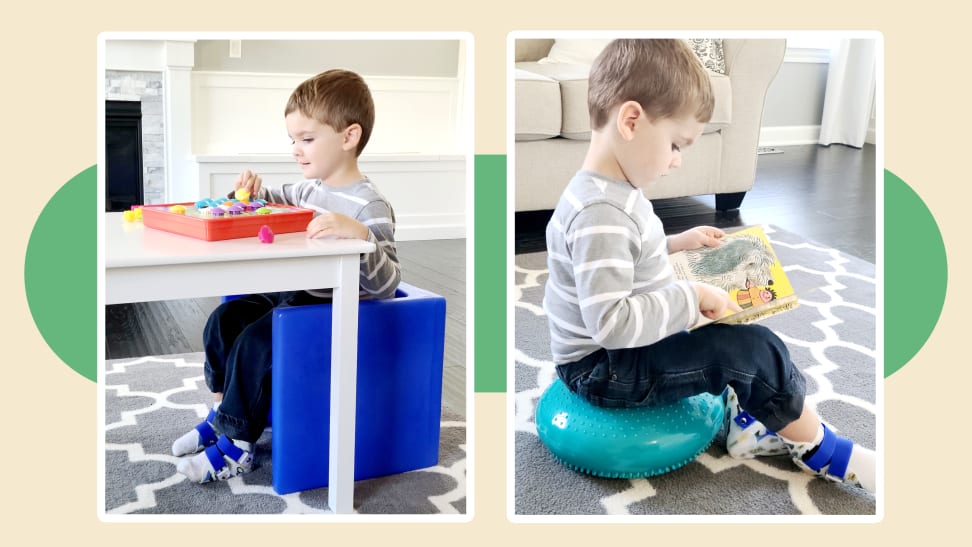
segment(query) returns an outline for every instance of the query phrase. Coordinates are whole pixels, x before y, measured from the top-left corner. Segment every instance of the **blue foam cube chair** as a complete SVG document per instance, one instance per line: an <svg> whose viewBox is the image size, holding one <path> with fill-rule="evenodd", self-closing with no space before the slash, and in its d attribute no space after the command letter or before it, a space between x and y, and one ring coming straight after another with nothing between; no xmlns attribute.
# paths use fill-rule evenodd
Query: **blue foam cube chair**
<svg viewBox="0 0 972 547"><path fill-rule="evenodd" d="M438 463L446 302L442 296L402 283L393 299L360 301L359 308L355 456L355 481L433 466ZM330 392L331 304L277 308L273 317L272 418L273 487L281 495L328 485Z"/></svg>

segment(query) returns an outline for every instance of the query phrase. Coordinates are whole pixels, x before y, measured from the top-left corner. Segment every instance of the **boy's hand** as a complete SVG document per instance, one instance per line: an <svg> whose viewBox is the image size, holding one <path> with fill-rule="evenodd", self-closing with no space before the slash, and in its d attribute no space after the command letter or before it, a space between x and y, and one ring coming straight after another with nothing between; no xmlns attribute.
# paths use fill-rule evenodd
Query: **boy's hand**
<svg viewBox="0 0 972 547"><path fill-rule="evenodd" d="M251 198L256 198L258 195L262 185L262 178L251 171L247 169L242 172L236 179L234 182L234 189L230 197L238 190L242 188L250 193Z"/></svg>
<svg viewBox="0 0 972 547"><path fill-rule="evenodd" d="M700 313L706 317L713 320L718 320L725 316L727 310L739 313L742 309L730 296L726 291L718 287L704 283L693 283L698 299Z"/></svg>
<svg viewBox="0 0 972 547"><path fill-rule="evenodd" d="M368 240L368 228L361 223L354 219L345 215L331 212L321 214L314 218L307 226L307 238L326 238L355 239Z"/></svg>
<svg viewBox="0 0 972 547"><path fill-rule="evenodd" d="M684 250L695 249L703 247L717 247L722 244L720 240L726 235L723 231L717 228L706 226L699 226L676 235L670 238L670 253L673 253Z"/></svg>

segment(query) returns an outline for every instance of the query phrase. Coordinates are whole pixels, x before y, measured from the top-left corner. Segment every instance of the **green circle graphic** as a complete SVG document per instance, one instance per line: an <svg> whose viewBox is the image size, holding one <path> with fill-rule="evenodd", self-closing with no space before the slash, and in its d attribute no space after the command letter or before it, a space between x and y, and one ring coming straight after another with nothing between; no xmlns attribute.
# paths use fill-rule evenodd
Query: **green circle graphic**
<svg viewBox="0 0 972 547"><path fill-rule="evenodd" d="M884 264L885 278L885 377L887 378L906 364L922 347L937 324L945 299L948 279L945 245L935 219L925 204L913 189L890 171L885 170L885 219L884 236L885 258Z"/></svg>
<svg viewBox="0 0 972 547"><path fill-rule="evenodd" d="M92 166L73 177L52 197L39 216L32 230L25 257L24 280L28 304L36 326L47 343L63 362L87 379L96 381L97 253L97 217L90 212L96 210L97 194L96 167Z"/></svg>

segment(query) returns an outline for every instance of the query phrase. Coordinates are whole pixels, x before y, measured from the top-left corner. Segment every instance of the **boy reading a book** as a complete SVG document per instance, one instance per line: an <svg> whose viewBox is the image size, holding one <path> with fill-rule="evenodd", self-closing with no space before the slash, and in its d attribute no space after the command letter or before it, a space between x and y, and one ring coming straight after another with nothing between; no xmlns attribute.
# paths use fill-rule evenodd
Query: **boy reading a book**
<svg viewBox="0 0 972 547"><path fill-rule="evenodd" d="M249 193L251 197L313 209L317 212L307 227L308 238L355 238L375 243L375 252L362 256L359 279L362 298L392 298L401 276L394 240L395 218L392 207L369 179L358 170L358 158L370 137L374 121L374 102L365 81L357 74L343 70L328 70L300 84L292 93L285 109L286 129L294 144L292 152L306 180L274 189L262 185L262 178L246 170L235 180L234 189ZM252 469L254 445L266 426L270 405L271 382L272 312L275 307L330 302L330 290L309 290L292 292L250 295L223 303L210 315L203 333L206 356L205 379L216 400L206 420L175 441L171 449L175 456L197 454L180 461L176 469L194 482L222 481Z"/></svg>
<svg viewBox="0 0 972 547"><path fill-rule="evenodd" d="M707 73L688 46L680 40L615 40L600 54L591 67L588 101L593 135L583 165L564 190L546 230L549 274L544 301L558 375L570 389L596 406L619 407L666 404L703 392L719 394L731 385L728 451L734 457L789 454L800 468L874 492L874 452L835 435L805 403L805 381L781 339L759 325L713 325L690 331L702 315L714 320L739 307L724 290L708 284L675 280L667 255L681 250L720 245L722 230L701 226L666 238L661 222L641 190L681 165L681 151L695 141L712 115L714 101Z"/></svg>

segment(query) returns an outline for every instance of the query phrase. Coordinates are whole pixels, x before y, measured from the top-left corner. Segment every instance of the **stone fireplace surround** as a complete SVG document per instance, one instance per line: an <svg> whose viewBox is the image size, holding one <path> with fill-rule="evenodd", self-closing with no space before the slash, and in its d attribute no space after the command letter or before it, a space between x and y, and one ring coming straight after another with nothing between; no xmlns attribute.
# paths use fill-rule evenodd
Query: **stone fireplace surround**
<svg viewBox="0 0 972 547"><path fill-rule="evenodd" d="M142 155L143 203L148 204L163 203L165 196L165 133L163 103L164 89L161 72L107 70L105 76L105 100L112 100L140 102L142 115Z"/></svg>
<svg viewBox="0 0 972 547"><path fill-rule="evenodd" d="M143 186L145 203L173 202L193 200L197 190L196 165L192 157L191 142L190 76L194 61L194 40L178 39L144 39L139 36L125 33L106 33L103 37L100 67L104 80L101 100L136 100L142 102Z"/></svg>

